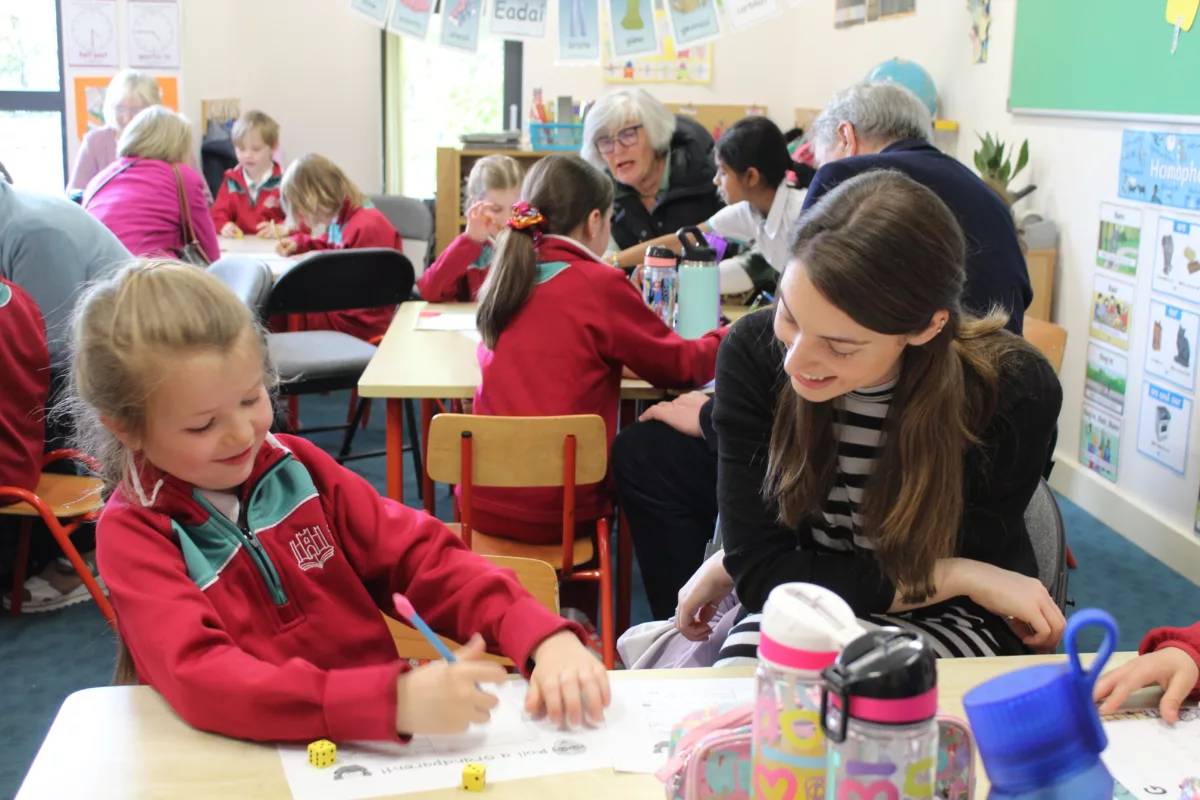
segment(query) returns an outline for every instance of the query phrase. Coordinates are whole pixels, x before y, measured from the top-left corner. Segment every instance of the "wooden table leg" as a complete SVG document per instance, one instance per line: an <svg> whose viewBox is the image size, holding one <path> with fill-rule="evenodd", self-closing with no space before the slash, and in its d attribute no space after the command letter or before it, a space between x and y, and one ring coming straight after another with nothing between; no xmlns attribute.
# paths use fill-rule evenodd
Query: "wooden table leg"
<svg viewBox="0 0 1200 800"><path fill-rule="evenodd" d="M425 511L432 516L436 516L436 502L434 482L430 477L428 472L427 463L429 448L429 431L435 408L435 401L431 399L422 399L422 427L423 447L422 454L426 460L426 465L422 474Z"/></svg>
<svg viewBox="0 0 1200 800"><path fill-rule="evenodd" d="M386 425L385 438L386 460L386 495L391 499L403 503L403 460L404 456L403 409L403 399L389 398L386 402Z"/></svg>

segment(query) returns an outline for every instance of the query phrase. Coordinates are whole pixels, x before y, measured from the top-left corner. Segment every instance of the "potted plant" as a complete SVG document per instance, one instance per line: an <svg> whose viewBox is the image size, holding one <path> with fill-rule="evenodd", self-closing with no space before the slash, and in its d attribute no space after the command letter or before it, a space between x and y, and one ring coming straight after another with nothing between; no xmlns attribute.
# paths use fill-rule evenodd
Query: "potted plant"
<svg viewBox="0 0 1200 800"><path fill-rule="evenodd" d="M1009 184L1027 165L1029 158L1028 139L1023 143L1019 151L1015 168L1011 161L1012 149L1008 149L1004 142L988 133L985 137L977 135L981 143L980 148L974 152L974 162L982 178L1010 207L1018 200L1026 196L1037 188L1031 185L1014 194L1008 191Z"/></svg>

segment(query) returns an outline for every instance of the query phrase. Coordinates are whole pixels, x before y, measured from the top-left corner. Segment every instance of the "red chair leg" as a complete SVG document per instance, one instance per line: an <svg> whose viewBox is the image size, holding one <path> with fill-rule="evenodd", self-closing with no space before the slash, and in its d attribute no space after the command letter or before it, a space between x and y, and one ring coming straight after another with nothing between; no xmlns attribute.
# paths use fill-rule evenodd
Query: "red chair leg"
<svg viewBox="0 0 1200 800"><path fill-rule="evenodd" d="M603 662L607 670L613 670L615 666L615 647L612 567L609 542L610 530L606 519L597 520L596 538L600 577L600 619Z"/></svg>
<svg viewBox="0 0 1200 800"><path fill-rule="evenodd" d="M353 421L354 415L359 398L356 389L352 389L351 392L349 405L347 415L346 424L349 425Z"/></svg>
<svg viewBox="0 0 1200 800"><path fill-rule="evenodd" d="M1066 563L1068 568L1073 570L1077 568L1077 563L1073 554L1070 547L1068 545L1066 552Z"/></svg>
<svg viewBox="0 0 1200 800"><path fill-rule="evenodd" d="M617 589L617 600L616 628L619 635L623 633L631 626L631 595L632 573L632 543L629 525L622 509L618 518Z"/></svg>
<svg viewBox="0 0 1200 800"><path fill-rule="evenodd" d="M79 576L88 589L93 599L104 615L111 627L117 630L115 614L107 598L99 586L91 572L71 541L68 534L56 520L52 518L45 521L48 527Z"/></svg>
<svg viewBox="0 0 1200 800"><path fill-rule="evenodd" d="M361 430L366 431L368 427L372 405L372 401L367 398L361 423Z"/></svg>
<svg viewBox="0 0 1200 800"><path fill-rule="evenodd" d="M14 569L14 580L10 610L10 616L15 617L20 616L23 599L23 587L26 577L33 519L29 517L21 519L20 523L18 544Z"/></svg>

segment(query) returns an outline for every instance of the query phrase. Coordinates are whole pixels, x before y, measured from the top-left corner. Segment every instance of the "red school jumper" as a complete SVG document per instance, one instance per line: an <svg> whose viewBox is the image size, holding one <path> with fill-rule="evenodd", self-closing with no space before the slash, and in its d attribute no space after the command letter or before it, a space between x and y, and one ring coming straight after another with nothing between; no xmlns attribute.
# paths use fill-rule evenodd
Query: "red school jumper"
<svg viewBox="0 0 1200 800"><path fill-rule="evenodd" d="M625 365L657 387L682 388L701 386L714 378L717 349L727 329L717 329L694 341L681 338L644 304L641 295L621 270L603 264L585 248L567 237L547 235L538 247L538 276L530 298L500 335L494 351L480 344L477 353L483 377L474 397L474 413L500 416L599 415L604 419L610 448L616 433L622 369ZM561 541L563 492L561 488L474 488L474 526L485 533L536 543ZM576 488L577 519L581 525L612 513L607 481Z"/></svg>
<svg viewBox="0 0 1200 800"><path fill-rule="evenodd" d="M1169 647L1174 647L1184 651L1200 666L1200 622L1187 628L1161 628L1151 631L1142 642L1139 648L1139 656ZM1200 700L1200 682L1191 690L1190 697Z"/></svg>
<svg viewBox="0 0 1200 800"><path fill-rule="evenodd" d="M294 233L291 238L297 243L297 254L313 251L373 248L389 248L402 252L402 237L382 213L370 204L360 207L352 206L348 198L324 236L314 237L305 232ZM395 305L375 308L290 316L302 319L300 330L336 330L369 341L386 333L396 310Z"/></svg>
<svg viewBox="0 0 1200 800"><path fill-rule="evenodd" d="M430 302L462 302L475 301L479 291L487 276L494 250L491 242L478 243L464 233L459 235L442 253L438 258L418 279L417 286L423 299Z"/></svg>
<svg viewBox="0 0 1200 800"><path fill-rule="evenodd" d="M45 440L44 414L49 390L50 368L44 321L38 306L26 292L15 284L0 278L0 375L4 376L4 389L0 393L0 486L16 487L32 491L36 488L41 471ZM16 501L0 496L0 506Z"/></svg>
<svg viewBox="0 0 1200 800"><path fill-rule="evenodd" d="M437 519L382 497L368 483L303 438L268 435L246 483L236 491L237 509L227 508L233 498L204 493L147 465L140 470L147 497L160 477L163 481L151 506L144 508L125 484L109 499L98 525L98 561L140 682L153 686L188 724L202 730L258 741L396 740L397 677L410 667L400 660L380 610L392 616L392 592L403 592L431 627L460 642L479 632L490 647L511 658L528 676L532 652L550 635L566 629L582 637L580 628L550 612L522 588L512 573L471 552Z"/></svg>
<svg viewBox="0 0 1200 800"><path fill-rule="evenodd" d="M226 171L216 198L210 210L218 234L227 222L234 222L244 234L256 235L260 223L271 221L281 225L287 220L280 200L281 167L273 161L271 174L260 187L256 198L251 197L244 169L242 165Z"/></svg>

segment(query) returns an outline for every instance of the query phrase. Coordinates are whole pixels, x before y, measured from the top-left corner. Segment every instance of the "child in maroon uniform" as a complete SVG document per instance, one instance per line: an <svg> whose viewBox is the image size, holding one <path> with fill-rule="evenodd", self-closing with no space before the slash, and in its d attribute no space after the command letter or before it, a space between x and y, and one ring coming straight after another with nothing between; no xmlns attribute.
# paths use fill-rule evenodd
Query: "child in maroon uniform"
<svg viewBox="0 0 1200 800"><path fill-rule="evenodd" d="M1159 706L1165 720L1178 723L1181 703L1189 697L1200 700L1200 622L1187 628L1162 628L1151 631L1141 644L1138 658L1105 674L1097 681L1094 694L1097 700L1107 698L1101 707L1101 713L1112 713L1135 691L1147 686L1156 685L1166 690Z"/></svg>
<svg viewBox="0 0 1200 800"><path fill-rule="evenodd" d="M530 713L545 711L554 721L600 719L610 694L604 666L580 643L578 627L549 611L522 588L512 573L471 552L438 520L378 495L370 485L303 438L271 435L271 372L253 315L226 286L206 272L170 261L131 266L87 290L76 315L73 372L77 430L104 466L113 491L98 526L99 562L116 610L127 672L156 689L185 721L200 729L260 741L401 740L405 735L455 732L486 719L498 700L477 685L506 680L501 666L480 661L486 645L510 657L531 681L525 704ZM466 644L455 663L437 662L414 670L399 658L382 614L391 614L395 592L404 593L430 626Z"/></svg>
<svg viewBox="0 0 1200 800"><path fill-rule="evenodd" d="M275 238L276 231L273 225L283 225L285 217L280 198L281 168L272 158L278 145L281 128L276 121L261 111L252 110L247 112L238 119L231 131L239 166L226 171L211 212L215 226L220 236L234 237L244 233L266 238Z"/></svg>
<svg viewBox="0 0 1200 800"><path fill-rule="evenodd" d="M317 238L302 229L280 243L278 253L285 256L312 251L366 248L390 248L402 252L402 238L387 219L334 163L320 155L308 154L295 161L284 174L281 186L282 199L285 209L296 222L307 229L326 225L327 233ZM384 334L395 312L394 305L376 308L302 315L302 330L337 330L369 341Z"/></svg>
<svg viewBox="0 0 1200 800"><path fill-rule="evenodd" d="M622 271L604 264L596 253L605 249L609 240L613 197L611 180L576 156L550 156L533 167L525 182L521 203L498 240L495 260L479 296L477 319L482 341L477 351L483 379L475 394L474 413L500 416L601 415L606 422L609 446L614 438L623 367L627 365L642 378L660 387L695 387L712 380L723 328L692 341L681 338L650 309ZM532 542L547 543L561 540L562 488L474 488L474 524L485 533ZM577 520L581 525L612 512L605 483L577 488Z"/></svg>
<svg viewBox="0 0 1200 800"><path fill-rule="evenodd" d="M519 201L522 176L521 166L513 158L502 155L493 155L479 159L472 168L467 181L467 194L471 204L468 209L466 231L455 239L417 281L417 286L424 300L432 302L474 301L486 277L494 252L494 238L505 225L513 205Z"/></svg>
<svg viewBox="0 0 1200 800"><path fill-rule="evenodd" d="M0 393L0 486L21 488L30 491L35 489L40 475L45 441L44 413L49 389L50 369L44 322L40 310L28 294L15 284L0 278L0 375L4 376L5 389ZM0 506L14 501L10 498L0 497Z"/></svg>

